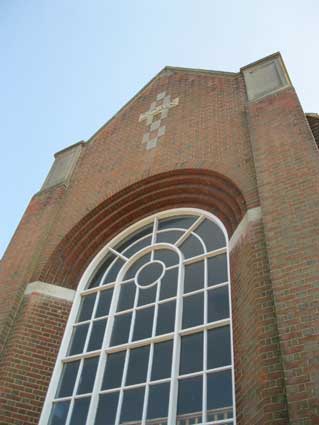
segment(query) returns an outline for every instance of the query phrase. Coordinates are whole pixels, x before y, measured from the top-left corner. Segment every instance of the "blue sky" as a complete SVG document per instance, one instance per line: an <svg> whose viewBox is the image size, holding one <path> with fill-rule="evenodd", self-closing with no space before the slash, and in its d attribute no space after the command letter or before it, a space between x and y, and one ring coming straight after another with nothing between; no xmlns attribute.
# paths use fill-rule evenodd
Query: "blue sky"
<svg viewBox="0 0 319 425"><path fill-rule="evenodd" d="M114 0L0 0L0 118L1 140L0 173L1 184L0 257L5 249L32 195L39 190L52 163L54 153L80 140L86 140L163 67L167 65L237 72L240 67L277 51L281 51L305 112L319 112L318 56L319 26L319 0L269 0L265 1L247 0L226 1L204 0Z"/></svg>

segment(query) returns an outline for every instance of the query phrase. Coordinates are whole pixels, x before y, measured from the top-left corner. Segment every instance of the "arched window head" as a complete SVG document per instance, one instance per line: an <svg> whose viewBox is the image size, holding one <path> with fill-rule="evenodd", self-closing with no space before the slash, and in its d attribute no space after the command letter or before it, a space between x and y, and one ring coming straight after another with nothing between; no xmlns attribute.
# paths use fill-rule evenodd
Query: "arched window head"
<svg viewBox="0 0 319 425"><path fill-rule="evenodd" d="M97 255L81 279L60 351L40 423L42 425L149 425L235 424L234 379L232 345L232 333L227 234L221 222L209 213L194 209L180 209L160 213L141 221L120 234Z"/></svg>

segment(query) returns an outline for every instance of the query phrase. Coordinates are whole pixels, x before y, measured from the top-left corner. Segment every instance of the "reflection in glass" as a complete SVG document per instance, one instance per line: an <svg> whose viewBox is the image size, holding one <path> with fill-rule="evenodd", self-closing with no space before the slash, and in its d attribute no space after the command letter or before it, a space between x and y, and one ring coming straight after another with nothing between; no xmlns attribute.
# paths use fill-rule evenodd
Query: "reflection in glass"
<svg viewBox="0 0 319 425"><path fill-rule="evenodd" d="M175 314L176 304L175 300L173 301L167 302L160 304L159 303L158 309L157 326L156 335L159 335L169 333L174 331L175 321Z"/></svg>
<svg viewBox="0 0 319 425"><path fill-rule="evenodd" d="M132 312L127 314L123 314L116 316L115 315L111 341L111 346L116 345L123 344L127 342L129 337L130 328Z"/></svg>
<svg viewBox="0 0 319 425"><path fill-rule="evenodd" d="M183 417L188 418L188 423L191 424L201 423L202 419L202 375L194 377L180 380L179 383L178 393L177 418L180 421Z"/></svg>
<svg viewBox="0 0 319 425"><path fill-rule="evenodd" d="M169 395L170 387L170 383L166 381L166 383L155 385L150 386L149 394L149 398L147 412L147 419L157 419L156 423L163 425L167 423L166 421L168 413ZM149 422L147 420L146 424Z"/></svg>
<svg viewBox="0 0 319 425"><path fill-rule="evenodd" d="M229 307L228 290L228 286L225 286L208 291L208 322L218 321L229 317Z"/></svg>
<svg viewBox="0 0 319 425"><path fill-rule="evenodd" d="M182 327L183 329L203 324L204 318L204 293L203 292L192 295L183 298L183 306Z"/></svg>
<svg viewBox="0 0 319 425"><path fill-rule="evenodd" d="M73 355L78 354L83 352L87 334L88 329L89 325L88 323L85 324L76 326L73 331L73 335L71 341L69 352L69 355Z"/></svg>
<svg viewBox="0 0 319 425"><path fill-rule="evenodd" d="M140 306L148 304L155 302L157 289L157 285L155 285L148 288L142 288L144 289L139 291L138 300L138 306Z"/></svg>
<svg viewBox="0 0 319 425"><path fill-rule="evenodd" d="M173 266L178 264L179 260L178 254L174 251L167 249L162 249L158 250L155 250L154 257L155 261L156 260L162 261L165 265L167 267Z"/></svg>
<svg viewBox="0 0 319 425"><path fill-rule="evenodd" d="M120 422L120 424L126 424L132 422L132 425L134 421L140 421L142 417L143 406L145 387L140 388L136 388L124 391L123 401Z"/></svg>
<svg viewBox="0 0 319 425"><path fill-rule="evenodd" d="M231 370L226 370L226 371L211 373L207 375L207 408L209 410L227 407L232 407L232 381Z"/></svg>
<svg viewBox="0 0 319 425"><path fill-rule="evenodd" d="M160 262L156 261L152 261L144 266L145 267L141 268L136 276L136 280L137 284L141 286L143 289L146 287L159 281L164 272L164 265Z"/></svg>
<svg viewBox="0 0 319 425"><path fill-rule="evenodd" d="M184 289L184 293L186 293L201 289L204 287L204 261L200 261L185 266Z"/></svg>
<svg viewBox="0 0 319 425"><path fill-rule="evenodd" d="M86 423L87 416L90 403L90 397L86 397L84 398L76 399L74 403L72 414L71 418L70 425L85 425Z"/></svg>
<svg viewBox="0 0 319 425"><path fill-rule="evenodd" d="M72 395L76 378L80 362L81 361L74 361L76 362L72 362L64 364L62 374L59 385L56 395L57 398L67 397Z"/></svg>
<svg viewBox="0 0 319 425"><path fill-rule="evenodd" d="M102 386L102 390L107 389L116 388L121 386L123 370L124 366L126 351L121 351L123 352L119 352L108 354L107 358L106 367L104 373Z"/></svg>
<svg viewBox="0 0 319 425"><path fill-rule="evenodd" d="M101 291L100 294L99 300L96 312L95 317L100 317L105 316L109 314L110 307L112 299L113 291L113 287L112 289Z"/></svg>
<svg viewBox="0 0 319 425"><path fill-rule="evenodd" d="M200 371L203 369L203 333L191 334L193 335L183 336L181 339L181 345L180 368L180 375Z"/></svg>
<svg viewBox="0 0 319 425"><path fill-rule="evenodd" d="M149 308L144 308L136 311L134 330L133 337L133 341L148 338L152 336L153 319L154 313L154 307L147 307Z"/></svg>
<svg viewBox="0 0 319 425"><path fill-rule="evenodd" d="M168 341L162 342L154 345L153 363L152 366L151 380L157 380L167 378L171 376L172 357L173 347L173 339Z"/></svg>
<svg viewBox="0 0 319 425"><path fill-rule="evenodd" d="M70 401L63 401L61 402L53 403L53 405L49 421L49 425L65 425L66 419L68 413Z"/></svg>
<svg viewBox="0 0 319 425"><path fill-rule="evenodd" d="M82 297L81 302L80 312L77 321L80 322L85 321L91 319L93 309L96 296L96 292L92 294L88 295Z"/></svg>
<svg viewBox="0 0 319 425"><path fill-rule="evenodd" d="M230 333L230 329L228 325L223 327L219 327L214 329L208 330L207 341L207 347L208 351L207 356L207 368L210 369L226 366L231 364L231 356Z"/></svg>
<svg viewBox="0 0 319 425"><path fill-rule="evenodd" d="M204 251L203 247L199 239L193 235L191 233L186 239L179 247L183 254L185 259L189 258L202 254Z"/></svg>
<svg viewBox="0 0 319 425"><path fill-rule="evenodd" d="M227 266L227 258L226 254L221 254L223 255L220 255L208 258L207 265L208 263L208 286L212 286L221 283L226 282L228 279Z"/></svg>
<svg viewBox="0 0 319 425"><path fill-rule="evenodd" d="M180 237L184 234L184 231L172 230L168 231L160 232L157 234L157 238L156 242L159 243L164 243L175 244Z"/></svg>
<svg viewBox="0 0 319 425"><path fill-rule="evenodd" d="M91 351L100 349L102 345L104 336L105 329L107 321L107 319L104 319L93 322L92 330L88 346L87 351Z"/></svg>
<svg viewBox="0 0 319 425"><path fill-rule="evenodd" d="M208 252L224 247L226 244L226 240L222 230L217 224L207 219L206 219L197 227L195 232L202 238L206 246L207 252Z"/></svg>
<svg viewBox="0 0 319 425"><path fill-rule="evenodd" d="M126 380L126 385L132 385L145 382L147 373L148 365L149 352L150 346L145 346L130 350L128 370Z"/></svg>
<svg viewBox="0 0 319 425"><path fill-rule="evenodd" d="M129 309L133 307L134 303L136 288L136 286L133 280L129 281L129 282L121 284L120 291L119 299L117 307L117 311L121 311Z"/></svg>
<svg viewBox="0 0 319 425"><path fill-rule="evenodd" d="M177 293L178 273L179 272L178 267L174 268L166 271L162 279L161 279L160 300L166 299L168 298L175 297Z"/></svg>
<svg viewBox="0 0 319 425"><path fill-rule="evenodd" d="M84 362L80 378L79 385L77 390L77 394L83 394L90 393L92 390L95 379L96 370L97 370L98 361L99 357L91 357L93 358L88 358L84 360Z"/></svg>
<svg viewBox="0 0 319 425"><path fill-rule="evenodd" d="M124 261L120 258L118 257L113 263L108 271L106 276L103 281L103 285L107 284L105 283L110 283L115 282L118 274L123 265L124 265Z"/></svg>
<svg viewBox="0 0 319 425"><path fill-rule="evenodd" d="M119 392L115 392L113 393L109 393L100 395L99 400L96 418L95 417L94 425L114 425L116 417L117 407L119 395Z"/></svg>

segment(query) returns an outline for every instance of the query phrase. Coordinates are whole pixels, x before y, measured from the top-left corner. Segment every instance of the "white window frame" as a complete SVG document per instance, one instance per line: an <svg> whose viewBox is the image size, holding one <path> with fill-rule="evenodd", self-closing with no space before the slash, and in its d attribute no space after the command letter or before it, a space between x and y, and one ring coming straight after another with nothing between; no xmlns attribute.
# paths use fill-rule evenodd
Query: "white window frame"
<svg viewBox="0 0 319 425"><path fill-rule="evenodd" d="M88 266L79 283L64 334L40 418L39 425L47 425L49 420L53 402L59 383L66 356L73 361L79 359L92 357L100 355L87 418L87 425L93 425L96 416L99 394L109 392L106 390L100 391L106 359L102 352L116 352L126 348L128 349L148 344L153 347L152 343L173 339L172 373L170 378L159 382L171 382L169 409L167 423L174 424L176 417L179 373L180 348L181 336L188 335L203 331L204 337L204 362L202 371L186 375L182 378L207 374L207 342L207 330L225 325L230 326L231 365L212 370L214 371L231 370L232 380L233 417L232 419L207 422L205 417L207 393L207 387L204 382L203 395L203 421L199 425L236 423L236 410L234 360L232 317L232 308L229 257L229 239L225 226L217 217L207 211L195 208L177 208L154 214L130 226L114 238L98 253ZM102 263L108 252L115 252L113 247L136 231L154 221L152 244L138 252L138 257L144 255L146 251L154 249L154 239L157 229L158 220L178 216L186 216L189 215L197 215L198 219L189 227L181 238L173 245L165 243L155 244L159 248L172 249L179 255L180 267L177 297L176 302L175 328L173 337L168 338L168 334L149 338L143 340L112 347L106 348L105 342L111 338L112 326L120 288L119 283L132 262L137 259L137 254L128 260L121 254L116 254L127 261L118 276L116 281L113 285L114 289L108 322L103 342L102 349L77 355L67 356L73 329L79 311L82 295L97 292L101 290L99 286L89 289L85 289L90 279ZM229 306L229 319L206 324L207 312L206 311L204 324L191 328L181 329L183 291L183 265L198 261L201 257L206 258L226 252L227 258L228 281L213 286L213 288L228 286ZM217 224L225 236L226 246L223 248L188 259L184 259L178 247L192 230L198 226L205 218ZM205 284L204 289L185 294L184 297L203 291L207 298L207 276L205 276ZM67 418L66 425L70 423L73 398L72 398ZM147 391L150 380L150 367L149 365L147 379L144 384ZM144 425L146 420L146 409L145 404L141 424ZM122 385L124 379L128 361L126 360L123 373ZM120 418L118 408L116 423L118 425ZM142 386L141 384L130 385L130 388ZM119 404L123 389L123 384L120 391ZM84 397L88 394L83 394L75 398ZM79 379L81 371L78 371L77 381ZM103 289L111 287L108 283ZM154 316L153 329L156 321ZM208 303L204 302L205 309Z"/></svg>

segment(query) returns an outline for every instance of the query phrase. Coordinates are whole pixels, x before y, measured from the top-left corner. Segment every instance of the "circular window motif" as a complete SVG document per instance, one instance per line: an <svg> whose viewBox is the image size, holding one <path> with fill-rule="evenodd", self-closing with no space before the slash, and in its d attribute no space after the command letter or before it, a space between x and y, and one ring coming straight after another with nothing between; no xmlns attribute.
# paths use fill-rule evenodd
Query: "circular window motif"
<svg viewBox="0 0 319 425"><path fill-rule="evenodd" d="M138 271L136 275L136 284L141 287L148 287L155 284L161 279L164 274L165 270L164 265L162 262L158 261L154 260L156 261L151 261L142 266Z"/></svg>

